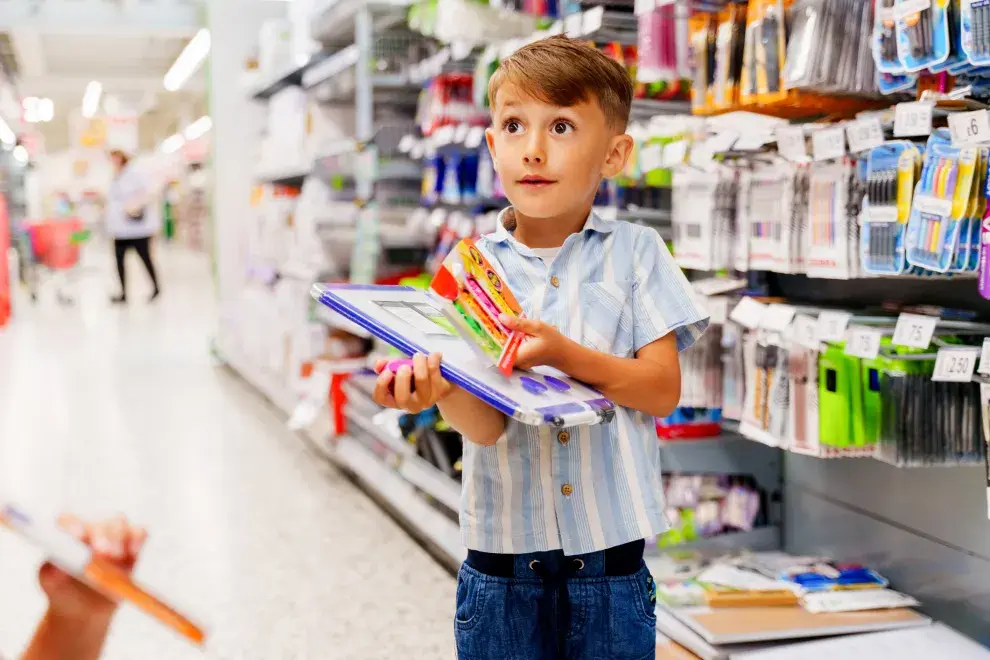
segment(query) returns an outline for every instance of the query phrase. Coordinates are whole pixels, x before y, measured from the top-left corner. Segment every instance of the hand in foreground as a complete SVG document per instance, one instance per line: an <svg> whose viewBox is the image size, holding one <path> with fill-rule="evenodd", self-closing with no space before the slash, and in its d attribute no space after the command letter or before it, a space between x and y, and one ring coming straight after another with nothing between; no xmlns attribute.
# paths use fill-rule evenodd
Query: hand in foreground
<svg viewBox="0 0 990 660"><path fill-rule="evenodd" d="M396 374L384 368L389 360L381 359L376 362L374 369L379 375L375 385L373 397L376 402L384 407L401 409L413 414L418 413L434 405L445 397L453 390L453 386L440 374L440 365L441 357L439 353L433 353L428 357L420 353L413 356L413 369L405 365L401 366Z"/></svg>
<svg viewBox="0 0 990 660"><path fill-rule="evenodd" d="M146 530L131 525L121 516L104 522L86 523L71 515L64 515L59 518L59 526L76 538L92 548L96 557L109 562L130 574L147 537ZM83 622L108 618L113 615L117 604L59 569L51 563L46 563L40 568L39 581L49 600L51 612L61 618Z"/></svg>
<svg viewBox="0 0 990 660"><path fill-rule="evenodd" d="M552 325L533 319L522 317L514 317L503 314L499 319L503 326L512 331L521 331L529 336L520 346L515 363L515 367L521 369L528 369L535 366L544 365L559 368L564 353L571 340L566 337Z"/></svg>

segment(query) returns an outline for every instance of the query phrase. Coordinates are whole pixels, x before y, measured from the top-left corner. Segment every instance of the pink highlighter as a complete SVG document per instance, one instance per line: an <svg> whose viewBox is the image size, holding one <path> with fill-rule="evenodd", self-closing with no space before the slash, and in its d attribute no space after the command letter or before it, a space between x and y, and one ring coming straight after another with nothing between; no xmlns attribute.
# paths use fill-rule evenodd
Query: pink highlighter
<svg viewBox="0 0 990 660"><path fill-rule="evenodd" d="M393 379L389 384L389 392L394 395L394 391L395 381L394 377L402 366L408 366L412 371L413 367L413 360L410 358L403 358L389 361L385 365L382 371L390 371L393 375ZM410 388L411 393L415 391L415 378L413 377Z"/></svg>

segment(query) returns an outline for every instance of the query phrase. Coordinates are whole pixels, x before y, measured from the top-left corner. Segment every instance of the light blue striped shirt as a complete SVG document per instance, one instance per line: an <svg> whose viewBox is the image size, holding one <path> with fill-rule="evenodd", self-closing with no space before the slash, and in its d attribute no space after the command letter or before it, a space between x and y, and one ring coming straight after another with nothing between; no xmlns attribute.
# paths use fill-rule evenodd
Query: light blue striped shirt
<svg viewBox="0 0 990 660"><path fill-rule="evenodd" d="M496 553L523 553L560 549L569 555L597 551L666 531L659 445L652 416L617 405L615 419L608 424L557 429L547 426L535 427L508 420L505 435L489 448L465 441L460 523L464 542L467 548ZM502 212L496 233L481 238L477 243L507 282L527 315L553 325L569 338L600 351L625 358L672 331L679 351L691 346L708 326L708 316L656 230L624 222L604 221L592 212L583 230L568 237L554 260L548 264L504 229Z"/></svg>

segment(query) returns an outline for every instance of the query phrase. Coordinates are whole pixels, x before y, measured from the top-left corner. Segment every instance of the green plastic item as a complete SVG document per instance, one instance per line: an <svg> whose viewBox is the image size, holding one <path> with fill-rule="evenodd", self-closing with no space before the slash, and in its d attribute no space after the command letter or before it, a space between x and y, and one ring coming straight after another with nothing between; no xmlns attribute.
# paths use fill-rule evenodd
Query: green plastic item
<svg viewBox="0 0 990 660"><path fill-rule="evenodd" d="M849 446L854 438L851 429L852 393L855 382L856 393L860 390L857 365L850 362L856 359L845 356L843 345L830 345L819 356L819 413L820 444L841 448Z"/></svg>

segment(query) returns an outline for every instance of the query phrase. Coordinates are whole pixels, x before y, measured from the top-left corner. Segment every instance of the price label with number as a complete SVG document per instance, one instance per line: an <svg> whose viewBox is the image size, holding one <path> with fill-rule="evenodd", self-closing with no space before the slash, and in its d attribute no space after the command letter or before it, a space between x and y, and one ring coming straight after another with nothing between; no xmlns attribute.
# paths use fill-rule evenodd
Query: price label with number
<svg viewBox="0 0 990 660"><path fill-rule="evenodd" d="M793 321L796 311L793 306L783 304L773 303L768 305L760 321L760 328L781 333L785 333Z"/></svg>
<svg viewBox="0 0 990 660"><path fill-rule="evenodd" d="M766 311L766 305L763 304L750 297L744 297L740 301L733 309L729 316L729 319L749 329L757 329L760 325L762 318Z"/></svg>
<svg viewBox="0 0 990 660"><path fill-rule="evenodd" d="M851 314L845 312L829 311L825 311L820 313L817 321L815 334L816 340L820 342L835 341L843 341L845 338L845 332L851 318Z"/></svg>
<svg viewBox="0 0 990 660"><path fill-rule="evenodd" d="M953 113L948 116L948 123L950 131L952 145L956 147L966 147L975 146L990 140L990 114L985 110L978 110L970 112Z"/></svg>
<svg viewBox="0 0 990 660"><path fill-rule="evenodd" d="M926 136L932 133L932 113L933 105L927 102L898 103L895 107L894 133L895 137Z"/></svg>
<svg viewBox="0 0 990 660"><path fill-rule="evenodd" d="M802 127L787 127L777 129L776 134L777 145L779 153L786 158L794 162L806 161L808 157L806 143Z"/></svg>
<svg viewBox="0 0 990 660"><path fill-rule="evenodd" d="M812 134L812 140L813 158L817 161L833 159L842 157L845 153L845 133L841 127L835 127L817 131Z"/></svg>
<svg viewBox="0 0 990 660"><path fill-rule="evenodd" d="M928 349L939 318L915 314L903 313L898 318L892 340L894 345L923 349Z"/></svg>
<svg viewBox="0 0 990 660"><path fill-rule="evenodd" d="M816 336L817 321L814 317L804 314L797 314L794 319L791 327L792 339L798 345L808 349L817 351L820 347L820 343Z"/></svg>
<svg viewBox="0 0 990 660"><path fill-rule="evenodd" d="M650 172L654 170L659 169L664 166L663 151L664 153L664 146L660 144L649 144L642 147L639 154L640 164L640 169L644 172Z"/></svg>
<svg viewBox="0 0 990 660"><path fill-rule="evenodd" d="M871 149L883 143L884 139L883 131L879 120L875 118L852 121L846 126L846 132L850 153L857 153Z"/></svg>
<svg viewBox="0 0 990 660"><path fill-rule="evenodd" d="M985 338L982 345L981 357L978 372L985 375L990 375L990 338Z"/></svg>
<svg viewBox="0 0 990 660"><path fill-rule="evenodd" d="M944 382L968 382L972 379L980 353L980 349L973 347L947 347L938 349L932 380Z"/></svg>
<svg viewBox="0 0 990 660"><path fill-rule="evenodd" d="M663 147L662 166L669 168L683 163L687 152L688 143L684 139L669 143Z"/></svg>
<svg viewBox="0 0 990 660"><path fill-rule="evenodd" d="M847 355L867 359L875 359L879 354L882 336L881 330L874 328L859 326L851 326L848 330L848 337L844 352Z"/></svg>

